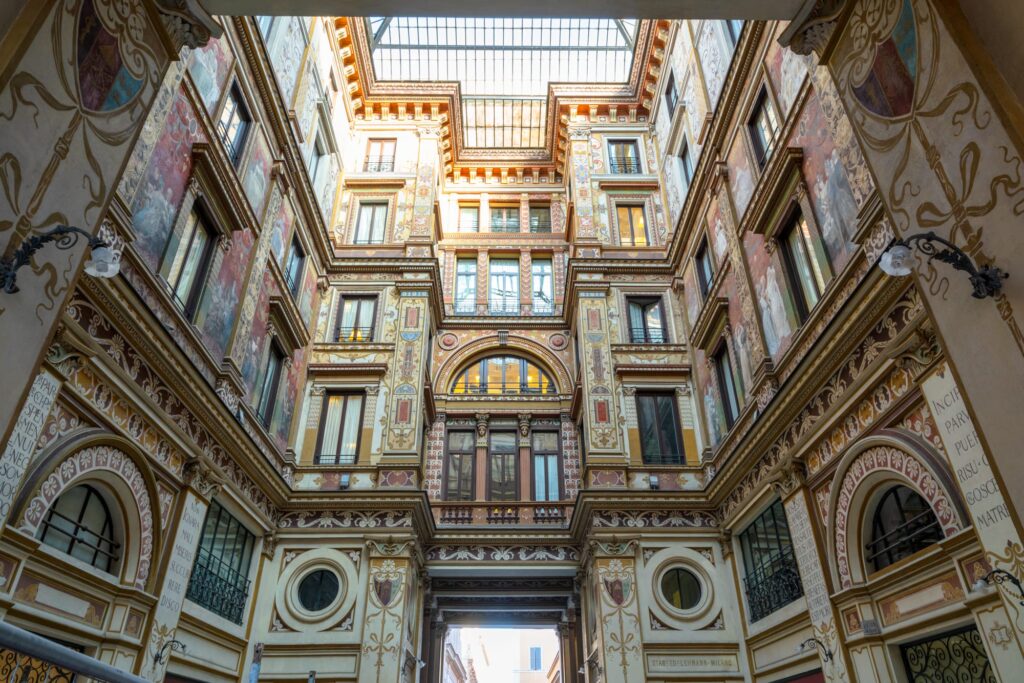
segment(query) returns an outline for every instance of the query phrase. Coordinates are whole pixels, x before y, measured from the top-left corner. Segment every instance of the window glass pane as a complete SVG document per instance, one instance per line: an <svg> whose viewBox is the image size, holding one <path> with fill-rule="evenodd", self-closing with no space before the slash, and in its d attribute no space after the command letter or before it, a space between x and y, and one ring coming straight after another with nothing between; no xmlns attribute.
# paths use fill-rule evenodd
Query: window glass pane
<svg viewBox="0 0 1024 683"><path fill-rule="evenodd" d="M466 453L475 452L476 436L475 432L465 431L449 432L449 450Z"/></svg>
<svg viewBox="0 0 1024 683"><path fill-rule="evenodd" d="M341 441L340 454L354 460L357 454L357 446L359 437L362 402L362 396L358 395L350 395L346 397L346 408Z"/></svg>
<svg viewBox="0 0 1024 683"><path fill-rule="evenodd" d="M641 444L641 452L646 457L651 456L656 457L662 455L658 431L658 424L656 408L654 397L648 396L637 396L638 421Z"/></svg>
<svg viewBox="0 0 1024 683"><path fill-rule="evenodd" d="M491 447L493 452L508 453L513 453L518 452L517 435L515 432L495 432L491 434Z"/></svg>
<svg viewBox="0 0 1024 683"><path fill-rule="evenodd" d="M328 395L326 399L326 413L323 424L322 444L320 450L321 456L336 456L338 452L338 445L342 419L342 415L345 403L345 397L340 395Z"/></svg>
<svg viewBox="0 0 1024 683"><path fill-rule="evenodd" d="M682 448L679 442L678 426L674 407L675 395L659 395L657 399L657 404L662 445L663 455L675 459L681 459L682 453Z"/></svg>
<svg viewBox="0 0 1024 683"><path fill-rule="evenodd" d="M557 432L533 432L532 435L533 450L536 452L553 453L558 451L558 436Z"/></svg>

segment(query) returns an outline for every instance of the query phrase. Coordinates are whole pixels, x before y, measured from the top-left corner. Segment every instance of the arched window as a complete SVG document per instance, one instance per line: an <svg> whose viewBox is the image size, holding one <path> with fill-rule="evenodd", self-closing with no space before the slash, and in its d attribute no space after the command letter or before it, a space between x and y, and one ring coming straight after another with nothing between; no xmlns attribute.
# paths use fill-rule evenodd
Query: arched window
<svg viewBox="0 0 1024 683"><path fill-rule="evenodd" d="M939 541L944 537L939 522L930 506L918 493L903 485L895 485L884 493L875 509L872 524L871 540L866 546L867 552L866 559L878 571Z"/></svg>
<svg viewBox="0 0 1024 683"><path fill-rule="evenodd" d="M491 356L473 362L458 374L452 388L452 394L557 394L557 388L546 372L542 370L534 363L523 358L512 356Z"/></svg>
<svg viewBox="0 0 1024 683"><path fill-rule="evenodd" d="M64 552L105 572L112 573L118 565L120 544L115 540L114 521L103 495L90 485L83 484L74 487L59 496L48 512L39 530L39 539L44 543Z"/></svg>

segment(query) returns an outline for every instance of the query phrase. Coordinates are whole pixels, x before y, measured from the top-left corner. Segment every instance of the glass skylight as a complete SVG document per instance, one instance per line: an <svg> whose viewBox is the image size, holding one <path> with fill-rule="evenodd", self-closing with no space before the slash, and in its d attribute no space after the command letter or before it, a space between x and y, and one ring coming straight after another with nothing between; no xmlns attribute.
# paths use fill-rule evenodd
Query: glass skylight
<svg viewBox="0 0 1024 683"><path fill-rule="evenodd" d="M375 75L378 81L456 81L460 83L466 147L544 147L548 83L625 83L629 78L638 26L637 20L593 19L390 17L367 18Z"/></svg>

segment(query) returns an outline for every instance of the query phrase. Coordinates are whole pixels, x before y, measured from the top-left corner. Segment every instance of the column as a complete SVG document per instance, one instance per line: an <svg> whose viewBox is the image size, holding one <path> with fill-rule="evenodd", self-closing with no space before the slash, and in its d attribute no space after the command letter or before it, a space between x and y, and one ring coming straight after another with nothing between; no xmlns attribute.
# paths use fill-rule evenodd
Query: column
<svg viewBox="0 0 1024 683"><path fill-rule="evenodd" d="M832 604L823 566L823 559L827 557L822 540L818 536L809 514L808 492L804 484L802 465L793 461L783 463L773 484L782 499L811 621L813 635L821 644L816 650L821 662L821 668L826 681L849 681L847 655L839 637L839 623L835 608Z"/></svg>
<svg viewBox="0 0 1024 683"><path fill-rule="evenodd" d="M423 419L422 400L428 341L427 332L430 328L428 290L424 284L399 282L398 330L395 340L395 354L387 380L387 392L381 390L379 400L386 401L388 424L384 432L385 444L381 460L391 465L398 461L418 465L423 431Z"/></svg>
<svg viewBox="0 0 1024 683"><path fill-rule="evenodd" d="M476 414L477 430L475 469L475 500L484 502L487 498L487 481L488 469L487 465L488 443L488 428L489 416L485 414Z"/></svg>
<svg viewBox="0 0 1024 683"><path fill-rule="evenodd" d="M409 598L409 582L414 580L410 556L410 542L396 543L381 543L369 540L369 579L367 583L365 601L366 606L359 666L359 683L398 683L403 680L402 675L405 659L405 628L406 602Z"/></svg>
<svg viewBox="0 0 1024 683"><path fill-rule="evenodd" d="M30 39L8 35L6 39L25 45L10 62L0 63L0 72L11 75L0 87L0 157L5 160L0 174L5 190L0 196L0 252L9 257L26 239L65 223L96 233L170 61L185 47L195 48L222 30L195 2L155 1L157 11L150 13L147 5L95 0L91 3L61 3L43 0L43 11L30 2L23 11L37 13L36 33ZM6 442L35 381L54 328L80 272L86 249L85 240L44 245L34 256L31 264L18 270L18 293L0 293L0 374L5 378L5 391L0 392L0 442ZM109 50L123 56L116 66L99 53ZM93 32L78 32L79 25L95 25ZM0 55L13 45L0 45Z"/></svg>
<svg viewBox="0 0 1024 683"><path fill-rule="evenodd" d="M640 614L637 592L636 561L636 542L631 540L623 543L592 543L592 575L596 575L597 589L597 605L590 608L596 609L599 659L598 667L603 670L603 676L596 679L606 683L632 683L645 680L645 667L642 644Z"/></svg>
<svg viewBox="0 0 1024 683"><path fill-rule="evenodd" d="M580 343L580 361L582 366L583 394L586 398L584 412L587 422L588 471L594 466L606 463L621 466L625 464L625 448L618 419L621 413L612 369L611 344L614 338L608 313L608 298L609 290L606 284L596 284L580 288L577 324L577 332ZM621 485L625 486L624 475Z"/></svg>
<svg viewBox="0 0 1024 683"><path fill-rule="evenodd" d="M222 483L207 464L200 460L194 460L185 465L184 475L187 487L182 493L177 508L177 522L174 531L169 537L173 539L163 558L162 583L156 594L160 597L150 621L148 635L143 640L144 653L139 675L151 681L162 681L170 654L169 642L174 639L194 563L197 549L210 500L219 492ZM158 654L162 654L160 663L155 660Z"/></svg>
<svg viewBox="0 0 1024 683"><path fill-rule="evenodd" d="M572 200L575 205L575 226L566 226L566 231L574 233L574 257L600 257L600 247L591 180L590 151L591 128L571 123L568 130L569 140L569 165L568 172L571 176L574 193Z"/></svg>
<svg viewBox="0 0 1024 683"><path fill-rule="evenodd" d="M415 257L430 257L434 234L434 207L438 184L439 148L440 129L434 126L419 129L419 147L414 196L412 224L406 247L406 256Z"/></svg>
<svg viewBox="0 0 1024 683"><path fill-rule="evenodd" d="M519 473L519 499L525 501L532 500L531 489L532 491L531 434L530 414L518 414L518 441L519 457L518 461Z"/></svg>

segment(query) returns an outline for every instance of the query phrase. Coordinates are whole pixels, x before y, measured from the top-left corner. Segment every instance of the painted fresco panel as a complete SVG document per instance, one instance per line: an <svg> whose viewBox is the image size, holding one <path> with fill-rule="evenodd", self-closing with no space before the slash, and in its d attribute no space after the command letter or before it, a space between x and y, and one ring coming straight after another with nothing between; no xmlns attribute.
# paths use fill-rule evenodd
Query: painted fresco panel
<svg viewBox="0 0 1024 683"><path fill-rule="evenodd" d="M196 314L195 325L200 328L204 343L216 359L226 355L240 299L244 280L247 274L247 267L253 250L254 238L253 233L247 229L233 232L230 247L219 261L219 268L211 274Z"/></svg>
<svg viewBox="0 0 1024 683"><path fill-rule="evenodd" d="M777 38L770 41L766 62L770 79L782 110L782 118L785 119L789 114L801 88L803 82L807 76L810 63L809 57L800 55L781 45ZM786 24L780 23L779 34L785 29Z"/></svg>
<svg viewBox="0 0 1024 683"><path fill-rule="evenodd" d="M299 349L292 356L292 361L287 367L285 376L283 376L276 400L276 406L270 426L269 431L278 447L284 451L288 446L290 428L299 394L305 377L307 349Z"/></svg>
<svg viewBox="0 0 1024 683"><path fill-rule="evenodd" d="M303 320L308 328L311 323L314 310L319 302L319 298L317 288L317 282L318 276L315 270L311 267L307 266L304 276L301 289L298 296L297 304Z"/></svg>
<svg viewBox="0 0 1024 683"><path fill-rule="evenodd" d="M151 159L132 210L132 222L136 237L134 245L140 255L153 270L158 269L167 237L174 223L192 168L192 145L206 140L192 106L183 91L179 90L163 131L154 148Z"/></svg>
<svg viewBox="0 0 1024 683"><path fill-rule="evenodd" d="M737 221L741 221L750 203L753 194L755 182L749 156L741 135L735 135L727 160L729 182L733 200L736 209Z"/></svg>
<svg viewBox="0 0 1024 683"><path fill-rule="evenodd" d="M269 314L269 300L272 292L276 291L276 285L269 269L264 268L259 297L253 317L249 338L245 341L244 354L242 365L242 375L247 391L247 395L252 398L261 369L261 364L266 344L266 337Z"/></svg>
<svg viewBox="0 0 1024 683"><path fill-rule="evenodd" d="M303 54L306 46L306 30L302 21L299 17L285 17L277 22L277 30L281 34L274 37L274 48L271 56L271 60L286 106L291 103Z"/></svg>
<svg viewBox="0 0 1024 683"><path fill-rule="evenodd" d="M716 106L723 87L728 66L728 62L723 49L719 21L704 21L698 40L698 51L712 109Z"/></svg>
<svg viewBox="0 0 1024 683"><path fill-rule="evenodd" d="M242 180L243 189L250 202L257 217L261 216L265 205L270 181L271 167L271 153L265 138L262 133L257 133L253 143L252 152L245 169Z"/></svg>
<svg viewBox="0 0 1024 683"><path fill-rule="evenodd" d="M226 33L219 38L211 41L204 48L193 51L188 70L206 108L212 114L216 109L230 72L232 61L232 56Z"/></svg>
<svg viewBox="0 0 1024 683"><path fill-rule="evenodd" d="M804 154L803 173L819 227L827 247L834 271L839 272L851 258L855 248L852 239L857 229L857 205L827 121L816 97L811 96L807 100L789 144L801 148Z"/></svg>
<svg viewBox="0 0 1024 683"><path fill-rule="evenodd" d="M278 264L284 267L287 248L291 241L295 216L291 202L285 198L280 204L279 209L271 220L271 251Z"/></svg>
<svg viewBox="0 0 1024 683"><path fill-rule="evenodd" d="M775 255L767 253L764 238L758 234L746 232L743 239L745 253L755 291L755 295L760 313L767 347L772 358L777 359L789 346L797 317L790 298L784 294L787 288L781 267Z"/></svg>

